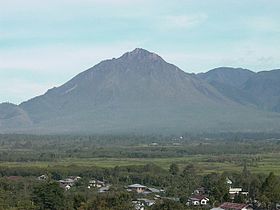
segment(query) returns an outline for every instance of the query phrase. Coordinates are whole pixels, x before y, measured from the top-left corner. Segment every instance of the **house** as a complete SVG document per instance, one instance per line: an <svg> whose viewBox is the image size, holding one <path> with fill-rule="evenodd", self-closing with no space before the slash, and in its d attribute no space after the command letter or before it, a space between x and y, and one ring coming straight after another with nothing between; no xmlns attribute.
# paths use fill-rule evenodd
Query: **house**
<svg viewBox="0 0 280 210"><path fill-rule="evenodd" d="M71 186L69 185L67 185L63 188L66 190L70 190L71 188Z"/></svg>
<svg viewBox="0 0 280 210"><path fill-rule="evenodd" d="M186 205L191 206L200 206L198 205L204 206L208 204L209 200L209 198L207 196L203 195L191 195L193 196L189 197L188 202L187 201Z"/></svg>
<svg viewBox="0 0 280 210"><path fill-rule="evenodd" d="M58 181L60 186L60 187L66 190L70 190L71 188L74 184L74 183L64 180L60 180Z"/></svg>
<svg viewBox="0 0 280 210"><path fill-rule="evenodd" d="M220 205L220 206L216 208L212 208L211 210L253 210L253 209L250 205L246 204L232 203L227 202Z"/></svg>
<svg viewBox="0 0 280 210"><path fill-rule="evenodd" d="M149 207L155 204L156 202L157 201L153 200L142 198L138 198L140 199L134 200L131 202L133 203L136 210L143 210L146 208L144 207Z"/></svg>
<svg viewBox="0 0 280 210"><path fill-rule="evenodd" d="M227 176L226 181L226 182L230 187L233 183L232 180L230 180Z"/></svg>
<svg viewBox="0 0 280 210"><path fill-rule="evenodd" d="M152 200L143 198L140 198L136 200L139 201L145 205L143 206L149 206L149 207L155 204L155 200Z"/></svg>
<svg viewBox="0 0 280 210"><path fill-rule="evenodd" d="M165 191L161 189L160 190L155 188L147 188L145 192L143 192L147 194L152 193L162 193Z"/></svg>
<svg viewBox="0 0 280 210"><path fill-rule="evenodd" d="M230 186L229 190L229 194L232 196L233 195L234 196L240 194L242 192L242 188L231 188Z"/></svg>
<svg viewBox="0 0 280 210"><path fill-rule="evenodd" d="M164 192L164 190L160 190L155 188L150 188L146 186L138 184L132 184L134 185L130 185L126 188L128 188L127 191L132 192L147 194L154 193L160 193Z"/></svg>
<svg viewBox="0 0 280 210"><path fill-rule="evenodd" d="M62 185L66 185L65 186L67 185L72 186L74 185L76 181L75 180L70 178L65 178L67 179L57 181Z"/></svg>
<svg viewBox="0 0 280 210"><path fill-rule="evenodd" d="M243 189L239 187L232 187L233 183L229 178L226 178L226 183L228 184L229 188L229 194L231 199L234 199L236 195L241 195L239 194L247 196L249 193L245 191L241 190Z"/></svg>
<svg viewBox="0 0 280 210"><path fill-rule="evenodd" d="M48 179L48 176L44 174L45 175L42 175L36 178L38 179L36 180L43 181Z"/></svg>
<svg viewBox="0 0 280 210"><path fill-rule="evenodd" d="M81 179L81 177L75 176L71 176L63 180L59 180L58 183L59 181L60 186L66 190L68 190L73 186L74 186L75 183Z"/></svg>
<svg viewBox="0 0 280 210"><path fill-rule="evenodd" d="M231 188L230 186L229 190L230 198L233 199L234 199L235 196L241 194L241 195L248 196L249 192L243 191L242 188Z"/></svg>
<svg viewBox="0 0 280 210"><path fill-rule="evenodd" d="M75 182L80 180L82 178L79 176L71 176L67 178L74 180Z"/></svg>
<svg viewBox="0 0 280 210"><path fill-rule="evenodd" d="M103 181L97 180L90 180L89 183L88 188L94 187L97 188L105 187L106 185L107 184Z"/></svg>
<svg viewBox="0 0 280 210"><path fill-rule="evenodd" d="M137 184L132 184L134 185L129 185L128 187L128 191L131 191L139 193L143 193L149 188L143 185Z"/></svg>
<svg viewBox="0 0 280 210"><path fill-rule="evenodd" d="M101 186L98 190L98 193L104 193L109 191L110 189L110 185L102 187Z"/></svg>
<svg viewBox="0 0 280 210"><path fill-rule="evenodd" d="M145 205L140 201L136 200L131 202L133 203L133 204L135 208L135 210L144 210L145 209Z"/></svg>

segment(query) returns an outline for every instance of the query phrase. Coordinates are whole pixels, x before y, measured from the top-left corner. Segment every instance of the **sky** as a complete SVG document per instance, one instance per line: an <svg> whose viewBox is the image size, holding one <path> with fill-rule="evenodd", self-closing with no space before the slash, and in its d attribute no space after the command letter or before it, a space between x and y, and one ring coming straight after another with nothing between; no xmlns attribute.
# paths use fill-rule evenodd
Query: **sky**
<svg viewBox="0 0 280 210"><path fill-rule="evenodd" d="M121 56L124 53L139 47L157 53L167 61L176 65L186 72L204 72L216 67L226 66L247 68L256 71L280 69L280 0L174 0L170 1L156 0L26 0L0 0L0 102L9 102L18 104L35 96L42 94L52 87L61 85L79 73L93 66L103 60Z"/></svg>

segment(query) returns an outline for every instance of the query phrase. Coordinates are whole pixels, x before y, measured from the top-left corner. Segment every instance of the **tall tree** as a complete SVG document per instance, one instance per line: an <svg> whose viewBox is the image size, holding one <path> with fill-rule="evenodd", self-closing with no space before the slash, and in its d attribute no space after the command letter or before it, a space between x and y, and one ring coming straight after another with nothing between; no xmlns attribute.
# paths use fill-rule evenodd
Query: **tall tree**
<svg viewBox="0 0 280 210"><path fill-rule="evenodd" d="M179 173L179 168L177 164L176 163L172 163L170 166L169 171L172 175L178 175Z"/></svg>
<svg viewBox="0 0 280 210"><path fill-rule="evenodd" d="M40 209L45 210L49 209L54 210L64 209L63 208L65 199L63 190L59 185L57 182L46 182L34 187L33 194L33 200L36 205L39 206Z"/></svg>
<svg viewBox="0 0 280 210"><path fill-rule="evenodd" d="M275 209L278 202L280 202L280 182L279 177L277 177L271 172L266 179L262 186L262 188L263 196L264 196L268 199L270 203L269 205L271 209Z"/></svg>

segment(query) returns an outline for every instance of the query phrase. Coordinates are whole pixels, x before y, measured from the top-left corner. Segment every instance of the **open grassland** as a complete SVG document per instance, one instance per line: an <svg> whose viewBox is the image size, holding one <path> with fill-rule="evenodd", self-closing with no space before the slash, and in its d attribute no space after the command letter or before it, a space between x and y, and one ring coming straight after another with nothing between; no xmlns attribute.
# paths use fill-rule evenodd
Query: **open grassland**
<svg viewBox="0 0 280 210"><path fill-rule="evenodd" d="M112 168L118 166L130 166L145 165L151 163L155 164L167 170L171 163L176 163L182 171L189 163L194 165L198 173L205 174L215 172L219 173L226 172L240 172L246 163L247 167L251 172L268 174L270 172L280 175L280 139L264 138L257 139L259 140L238 138L234 135L229 139L209 139L202 138L194 140L190 139L155 136L150 137L140 136L42 136L20 135L0 135L0 165L5 171L5 167L41 169L77 166L86 169L90 167ZM256 134L255 138L261 136Z"/></svg>
<svg viewBox="0 0 280 210"><path fill-rule="evenodd" d="M249 170L254 173L262 173L267 174L270 172L280 175L280 154L275 153L273 154L247 155L231 155L223 156L226 158L221 158L221 156L205 155L192 155L183 157L161 158L66 158L60 159L53 161L40 161L18 162L9 162L5 161L0 163L0 166L9 167L21 167L26 168L30 167L35 168L33 167L43 168L59 166L72 166L89 167L94 166L106 168L111 168L117 166L144 165L149 163L153 163L165 169L168 169L171 163L176 163L182 168L189 164L194 164L197 168L199 173L204 174L215 172L219 173L224 172L240 172L243 167L243 160L254 160L253 162L249 162L248 167Z"/></svg>

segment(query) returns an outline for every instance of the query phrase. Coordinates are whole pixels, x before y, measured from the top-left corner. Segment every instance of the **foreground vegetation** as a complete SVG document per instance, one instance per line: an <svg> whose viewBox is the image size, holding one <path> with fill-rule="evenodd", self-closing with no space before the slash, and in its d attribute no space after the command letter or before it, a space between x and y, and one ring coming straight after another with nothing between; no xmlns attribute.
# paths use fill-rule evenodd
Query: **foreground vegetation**
<svg viewBox="0 0 280 210"><path fill-rule="evenodd" d="M209 189L210 207L225 201L250 202L257 200L263 209L275 209L276 203L280 202L280 165L279 161L280 141L276 138L250 139L236 136L208 138L198 137L120 136L52 136L11 135L0 135L0 209L96 209L100 210L113 209L135 209L131 202L140 196L126 191L126 185L137 183L166 190L159 201L149 209L194 209L186 206L187 199L195 189L202 186ZM233 180L236 186L241 187L250 193L248 197L237 197L233 200L229 198L226 178ZM105 193L98 193L97 189L87 189L88 181L93 178L108 181L111 186L109 191ZM70 176L79 176L83 178L74 187L67 191L60 187L57 181ZM37 177L45 173L49 179L39 181Z"/></svg>

